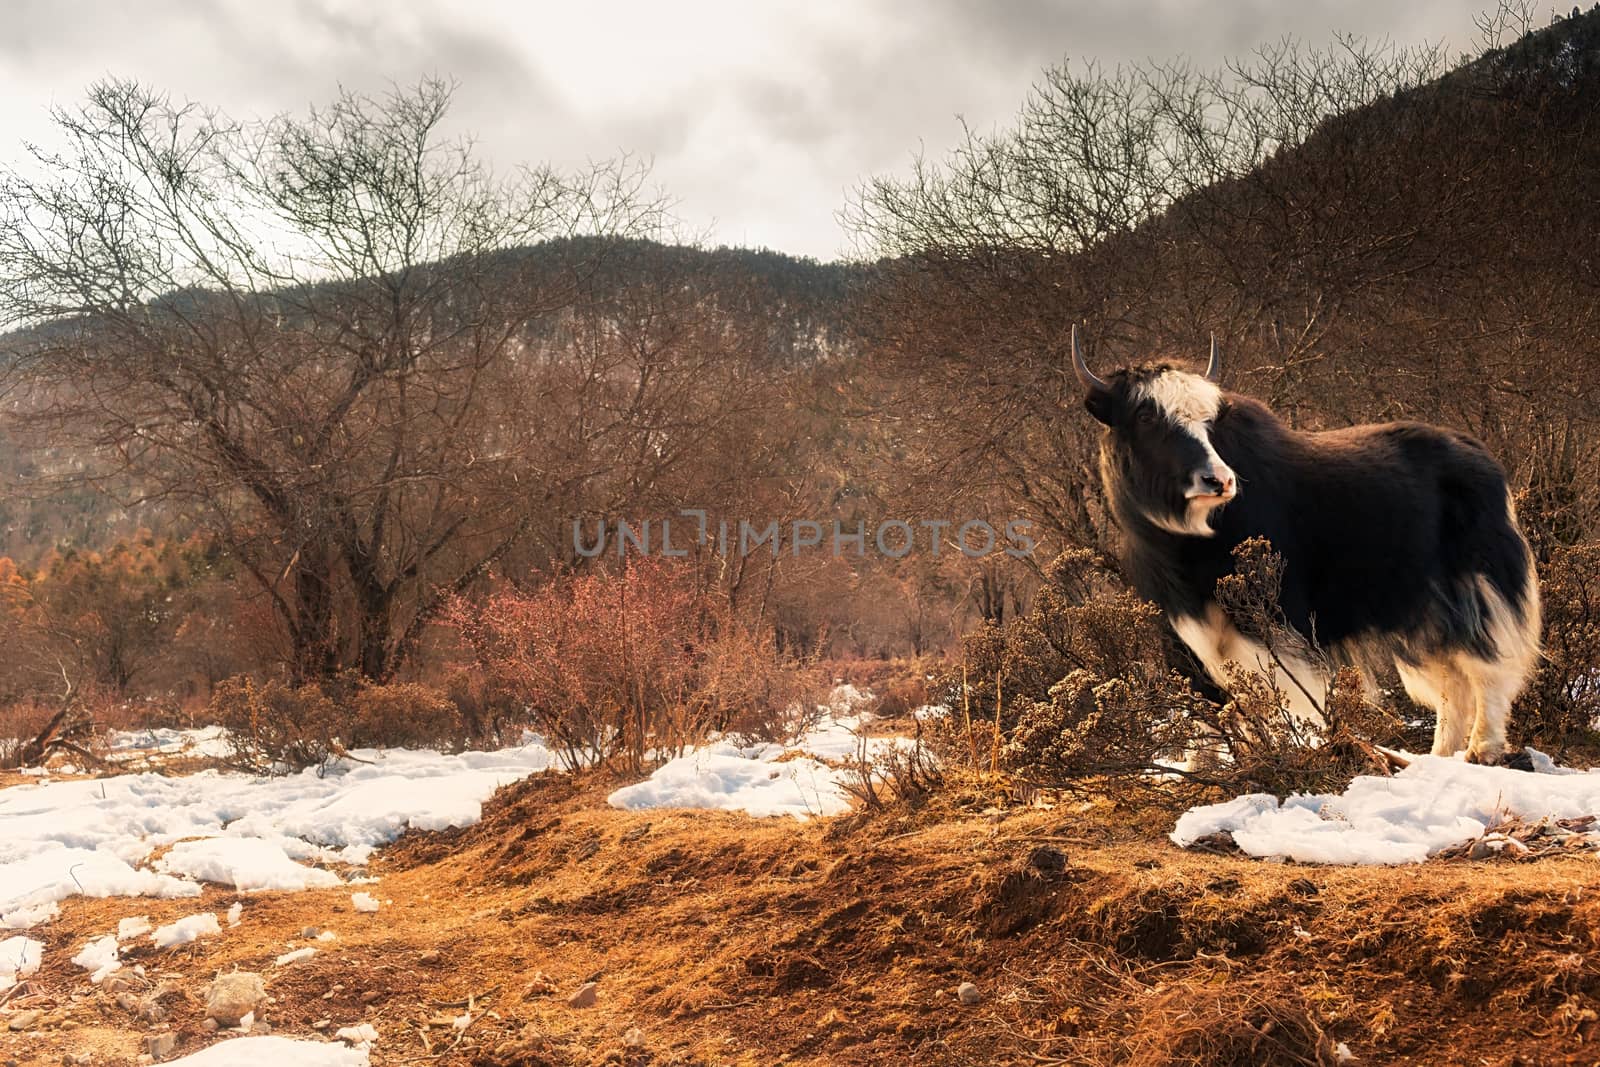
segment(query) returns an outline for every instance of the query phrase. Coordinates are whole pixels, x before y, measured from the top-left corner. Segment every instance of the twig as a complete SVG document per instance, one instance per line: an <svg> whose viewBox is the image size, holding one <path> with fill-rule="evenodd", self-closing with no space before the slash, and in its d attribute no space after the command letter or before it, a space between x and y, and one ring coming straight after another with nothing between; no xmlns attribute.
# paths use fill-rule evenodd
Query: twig
<svg viewBox="0 0 1600 1067"><path fill-rule="evenodd" d="M470 995L464 999L444 1002L438 1001L430 1002L433 1007L440 1009L459 1009L472 1007L474 1001L485 999L496 993L502 988L503 982L474 995Z"/></svg>

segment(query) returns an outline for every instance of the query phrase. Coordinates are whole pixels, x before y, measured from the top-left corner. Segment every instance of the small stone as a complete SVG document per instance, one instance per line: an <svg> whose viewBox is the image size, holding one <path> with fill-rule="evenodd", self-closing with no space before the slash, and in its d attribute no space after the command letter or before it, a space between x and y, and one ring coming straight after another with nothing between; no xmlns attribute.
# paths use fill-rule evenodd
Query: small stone
<svg viewBox="0 0 1600 1067"><path fill-rule="evenodd" d="M214 1019L210 1018L206 1018L199 1024L199 1028L204 1032L209 1033L214 1033L220 1028L218 1022Z"/></svg>
<svg viewBox="0 0 1600 1067"><path fill-rule="evenodd" d="M436 949L422 953L418 958L418 962L424 965L431 965L439 963L442 958L442 954Z"/></svg>
<svg viewBox="0 0 1600 1067"><path fill-rule="evenodd" d="M101 987L107 993L116 993L134 990L138 988L138 981L134 976L113 974L103 980Z"/></svg>
<svg viewBox="0 0 1600 1067"><path fill-rule="evenodd" d="M43 1014L41 1010L26 1010L13 1014L9 1021L8 1028L12 1031L27 1031L36 1027Z"/></svg>
<svg viewBox="0 0 1600 1067"><path fill-rule="evenodd" d="M567 1005L572 1008L585 1008L593 1006L597 1001L597 982L586 982L567 999Z"/></svg>
<svg viewBox="0 0 1600 1067"><path fill-rule="evenodd" d="M82 1052L78 1053L67 1053L63 1055L62 1062L65 1067L81 1067L92 1063L93 1059L93 1054L89 1052Z"/></svg>
<svg viewBox="0 0 1600 1067"><path fill-rule="evenodd" d="M525 988L523 997L543 996L554 992L556 987L554 982L541 971L535 973Z"/></svg>
<svg viewBox="0 0 1600 1067"><path fill-rule="evenodd" d="M383 995L381 991L375 990L370 990L362 993L358 999L361 1004L366 1005L371 1005L380 999Z"/></svg>
<svg viewBox="0 0 1600 1067"><path fill-rule="evenodd" d="M143 1020L150 1023L159 1023L166 1020L168 1013L157 1001L153 996L140 1003L138 1013Z"/></svg>
<svg viewBox="0 0 1600 1067"><path fill-rule="evenodd" d="M244 1017L255 1012L266 1001L266 990L260 975L252 972L236 972L221 976L212 982L207 995L206 1014L222 1025L230 1027L237 1026Z"/></svg>
<svg viewBox="0 0 1600 1067"><path fill-rule="evenodd" d="M175 1050L177 1043L177 1034L170 1032L155 1034L146 1037L146 1044L149 1055L156 1061L164 1060Z"/></svg>
<svg viewBox="0 0 1600 1067"><path fill-rule="evenodd" d="M307 939L316 939L322 932L321 928L314 926L305 926L300 932L301 937Z"/></svg>
<svg viewBox="0 0 1600 1067"><path fill-rule="evenodd" d="M312 1030L322 1031L331 1026L331 1018L323 1018L311 1023Z"/></svg>
<svg viewBox="0 0 1600 1067"><path fill-rule="evenodd" d="M147 1053L143 1053L138 1058L137 1062L142 1065L147 1065L155 1062L155 1058Z"/></svg>
<svg viewBox="0 0 1600 1067"><path fill-rule="evenodd" d="M962 982L957 990L957 996L962 1005L973 1006L981 1002L982 996L976 985L970 982Z"/></svg>
<svg viewBox="0 0 1600 1067"><path fill-rule="evenodd" d="M645 1036L642 1030L637 1027L632 1027L623 1034L622 1041L625 1046L631 1048L641 1048L645 1043Z"/></svg>
<svg viewBox="0 0 1600 1067"><path fill-rule="evenodd" d="M122 1009L136 1014L140 1010L141 1002L137 996L130 992L119 992L115 998L115 1003Z"/></svg>
<svg viewBox="0 0 1600 1067"><path fill-rule="evenodd" d="M322 999L326 1000L330 1000L343 991L345 987L341 984L335 984L323 995Z"/></svg>

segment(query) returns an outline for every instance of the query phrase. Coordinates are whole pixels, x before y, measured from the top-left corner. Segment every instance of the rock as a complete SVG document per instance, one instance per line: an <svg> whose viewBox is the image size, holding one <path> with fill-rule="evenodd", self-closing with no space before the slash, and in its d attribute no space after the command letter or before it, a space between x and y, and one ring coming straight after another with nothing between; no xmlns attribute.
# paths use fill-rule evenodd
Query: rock
<svg viewBox="0 0 1600 1067"><path fill-rule="evenodd" d="M168 1015L168 1011L158 1003L157 998L153 996L140 1003L138 1013L143 1020L150 1023L159 1023L165 1021Z"/></svg>
<svg viewBox="0 0 1600 1067"><path fill-rule="evenodd" d="M43 1013L39 1010L25 1010L12 1014L7 1027L12 1031L25 1031L33 1029L38 1025Z"/></svg>
<svg viewBox="0 0 1600 1067"><path fill-rule="evenodd" d="M331 1018L323 1018L311 1023L311 1029L318 1031L323 1031L327 1029L331 1026Z"/></svg>
<svg viewBox="0 0 1600 1067"><path fill-rule="evenodd" d="M119 992L115 998L115 1003L122 1009L132 1013L136 1013L140 1010L141 1002L137 996L130 992Z"/></svg>
<svg viewBox="0 0 1600 1067"><path fill-rule="evenodd" d="M78 1053L67 1053L63 1055L62 1060L63 1067L80 1067L91 1064L93 1060L93 1054L89 1052L82 1052Z"/></svg>
<svg viewBox="0 0 1600 1067"><path fill-rule="evenodd" d="M206 1015L223 1026L236 1027L244 1017L253 1013L264 1004L267 995L261 975L251 972L236 972L218 977L210 986L206 1002Z"/></svg>
<svg viewBox="0 0 1600 1067"><path fill-rule="evenodd" d="M383 997L383 992L376 990L370 990L362 993L358 999L361 1004L366 1005L371 1005Z"/></svg>
<svg viewBox="0 0 1600 1067"><path fill-rule="evenodd" d="M140 984L137 978L130 975L112 974L105 978L101 985L103 991L114 994L138 989Z"/></svg>
<svg viewBox="0 0 1600 1067"><path fill-rule="evenodd" d="M567 999L567 1005L572 1008L585 1008L593 1006L597 1001L597 982L586 982Z"/></svg>
<svg viewBox="0 0 1600 1067"><path fill-rule="evenodd" d="M418 958L418 962L424 965L431 965L439 963L442 958L441 952L436 949L422 953Z"/></svg>
<svg viewBox="0 0 1600 1067"><path fill-rule="evenodd" d="M632 1027L623 1034L622 1041L625 1047L632 1048L641 1048L645 1043L645 1036L642 1030L637 1027Z"/></svg>
<svg viewBox="0 0 1600 1067"><path fill-rule="evenodd" d="M541 971L535 973L525 988L523 994L524 998L547 995L555 991L555 983Z"/></svg>
<svg viewBox="0 0 1600 1067"><path fill-rule="evenodd" d="M981 1002L982 996L976 985L970 982L962 982L957 990L957 996L962 1005L973 1006Z"/></svg>
<svg viewBox="0 0 1600 1067"><path fill-rule="evenodd" d="M322 929L315 926L305 926L300 932L301 937L307 939L314 939L320 936Z"/></svg>
<svg viewBox="0 0 1600 1067"><path fill-rule="evenodd" d="M214 1019L206 1018L198 1025L202 1032L213 1033L220 1029L218 1022Z"/></svg>
<svg viewBox="0 0 1600 1067"><path fill-rule="evenodd" d="M155 1034L146 1037L146 1043L148 1054L156 1061L164 1060L175 1050L177 1043L177 1034L170 1032Z"/></svg>

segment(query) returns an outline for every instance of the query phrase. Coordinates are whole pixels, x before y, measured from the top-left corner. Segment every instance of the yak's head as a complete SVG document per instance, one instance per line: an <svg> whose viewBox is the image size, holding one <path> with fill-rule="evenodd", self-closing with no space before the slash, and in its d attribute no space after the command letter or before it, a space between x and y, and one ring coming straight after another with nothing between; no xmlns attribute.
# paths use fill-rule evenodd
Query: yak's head
<svg viewBox="0 0 1600 1067"><path fill-rule="evenodd" d="M1222 407L1222 394L1217 384L1220 368L1216 343L1213 337L1209 364L1204 377L1165 365L1117 371L1103 380L1086 367L1075 326L1072 332L1072 358L1076 376L1087 391L1085 408L1108 429L1102 447L1102 472L1108 493L1121 510L1131 509L1159 528L1178 535L1206 537L1214 533L1209 521L1214 513L1238 494L1238 478L1212 444L1212 429Z"/></svg>

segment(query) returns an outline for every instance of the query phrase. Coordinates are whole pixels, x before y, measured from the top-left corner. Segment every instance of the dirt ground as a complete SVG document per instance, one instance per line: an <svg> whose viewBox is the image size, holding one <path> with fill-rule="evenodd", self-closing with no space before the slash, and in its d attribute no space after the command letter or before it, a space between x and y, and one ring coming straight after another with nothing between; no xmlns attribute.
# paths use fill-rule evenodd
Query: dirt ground
<svg viewBox="0 0 1600 1067"><path fill-rule="evenodd" d="M45 1012L35 1031L0 1034L0 1061L19 1064L135 1064L150 1033L175 1032L179 1056L219 1039L203 1029L205 984L219 971L260 971L273 1000L263 1017L274 1033L316 1038L364 1021L378 1029L373 1064L547 1065L742 1064L1585 1064L1600 1063L1600 861L1593 856L1441 862L1392 869L1308 867L1178 850L1163 839L1168 816L1061 805L1007 809L979 793L943 799L939 811L799 822L700 812L616 812L603 804L612 779L545 775L502 790L474 828L408 835L373 860L378 913L355 912L348 889L243 895L212 888L199 900L68 899L59 919L32 933L47 942L46 964L12 1005ZM239 926L178 949L130 948L123 957L146 971L123 1001L69 962L77 946L139 913L159 923L201 910L223 912L237 898L245 905ZM318 954L278 967L274 957L309 944ZM568 997L592 980L596 1003L573 1008ZM334 931L333 942L307 940L308 926ZM957 997L962 982L976 986L976 1004ZM159 1023L138 1016L153 1001Z"/></svg>

